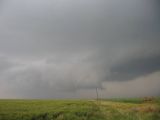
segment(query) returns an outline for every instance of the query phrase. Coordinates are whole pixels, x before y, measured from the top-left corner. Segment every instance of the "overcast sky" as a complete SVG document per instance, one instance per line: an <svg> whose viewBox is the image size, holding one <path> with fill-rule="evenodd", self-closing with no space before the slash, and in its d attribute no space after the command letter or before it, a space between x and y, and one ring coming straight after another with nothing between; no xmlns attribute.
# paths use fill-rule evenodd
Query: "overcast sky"
<svg viewBox="0 0 160 120"><path fill-rule="evenodd" d="M0 0L0 98L95 98L95 88L99 88L100 96L104 98L113 97L133 97L156 96L160 96L160 12L160 2L157 0Z"/></svg>

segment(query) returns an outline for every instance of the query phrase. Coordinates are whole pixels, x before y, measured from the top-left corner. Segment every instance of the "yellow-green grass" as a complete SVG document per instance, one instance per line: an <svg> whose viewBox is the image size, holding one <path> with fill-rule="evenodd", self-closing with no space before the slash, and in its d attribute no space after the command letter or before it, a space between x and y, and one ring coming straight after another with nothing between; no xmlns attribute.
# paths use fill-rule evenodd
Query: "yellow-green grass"
<svg viewBox="0 0 160 120"><path fill-rule="evenodd" d="M0 120L88 120L86 119L94 120L94 118L102 119L103 120L103 116L100 111L99 109L93 102L85 100L0 100Z"/></svg>
<svg viewBox="0 0 160 120"><path fill-rule="evenodd" d="M119 101L101 101L100 103L101 105L101 109L102 109L104 116L105 114L107 118L108 116L108 120L139 120L160 120L160 108L157 101L145 102L137 103L130 102L132 103Z"/></svg>
<svg viewBox="0 0 160 120"><path fill-rule="evenodd" d="M160 120L160 99L156 99L153 101L149 102L145 102L140 99L140 102L133 102L134 100L137 101L137 99L131 99L126 101L126 99L113 99L111 100L101 100L98 102L95 100L0 100L0 120Z"/></svg>

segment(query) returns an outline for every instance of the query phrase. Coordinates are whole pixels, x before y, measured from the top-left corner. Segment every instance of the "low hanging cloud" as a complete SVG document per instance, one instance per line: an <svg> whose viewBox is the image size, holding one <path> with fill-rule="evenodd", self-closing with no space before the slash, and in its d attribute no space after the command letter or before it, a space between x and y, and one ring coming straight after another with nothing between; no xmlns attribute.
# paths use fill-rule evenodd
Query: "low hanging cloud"
<svg viewBox="0 0 160 120"><path fill-rule="evenodd" d="M145 93L145 90L136 93L132 96L158 95L159 90L156 85L160 82L157 77L159 75L160 67L160 47L160 37L159 33L160 29L159 14L159 2L155 0L151 1L147 0L123 0L119 1L113 0L103 0L99 1L95 0L36 0L30 0L26 1L22 0L4 0L0 6L0 98L69 98L94 97L94 89L99 87L103 92L103 97L108 96L105 94L106 90L110 97L111 96L128 96L131 92L127 86L125 91L129 93L122 94L123 88L127 85L134 86L140 82L143 84L147 84L150 78L154 78L156 82L153 82L153 86L148 86ZM110 92L107 91L108 84L109 84ZM151 89L154 85L157 89L155 90ZM115 92L118 91L122 90L121 92Z"/></svg>
<svg viewBox="0 0 160 120"><path fill-rule="evenodd" d="M149 56L143 56L139 58L134 58L132 57L128 59L130 60L127 60L127 59L122 62L115 64L110 68L110 75L109 80L130 80L143 76L154 73L155 72L160 71L160 55L153 55Z"/></svg>

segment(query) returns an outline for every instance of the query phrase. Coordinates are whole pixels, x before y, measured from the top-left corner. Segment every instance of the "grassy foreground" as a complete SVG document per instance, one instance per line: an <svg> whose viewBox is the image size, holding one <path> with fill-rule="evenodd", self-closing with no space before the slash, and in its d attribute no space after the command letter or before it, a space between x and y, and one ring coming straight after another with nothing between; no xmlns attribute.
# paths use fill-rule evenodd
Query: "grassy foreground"
<svg viewBox="0 0 160 120"><path fill-rule="evenodd" d="M149 102L145 102L139 99L114 99L110 100L101 100L98 104L96 101L92 100L0 100L0 120L160 120L160 99L157 99L153 101Z"/></svg>

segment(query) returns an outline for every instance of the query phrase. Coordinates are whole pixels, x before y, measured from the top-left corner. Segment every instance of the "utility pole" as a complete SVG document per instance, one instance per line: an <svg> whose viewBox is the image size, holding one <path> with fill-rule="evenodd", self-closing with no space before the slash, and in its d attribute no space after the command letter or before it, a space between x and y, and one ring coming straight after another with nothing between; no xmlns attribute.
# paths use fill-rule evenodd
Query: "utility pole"
<svg viewBox="0 0 160 120"><path fill-rule="evenodd" d="M97 101L97 103L99 99L98 92L98 88L96 88L96 89Z"/></svg>

